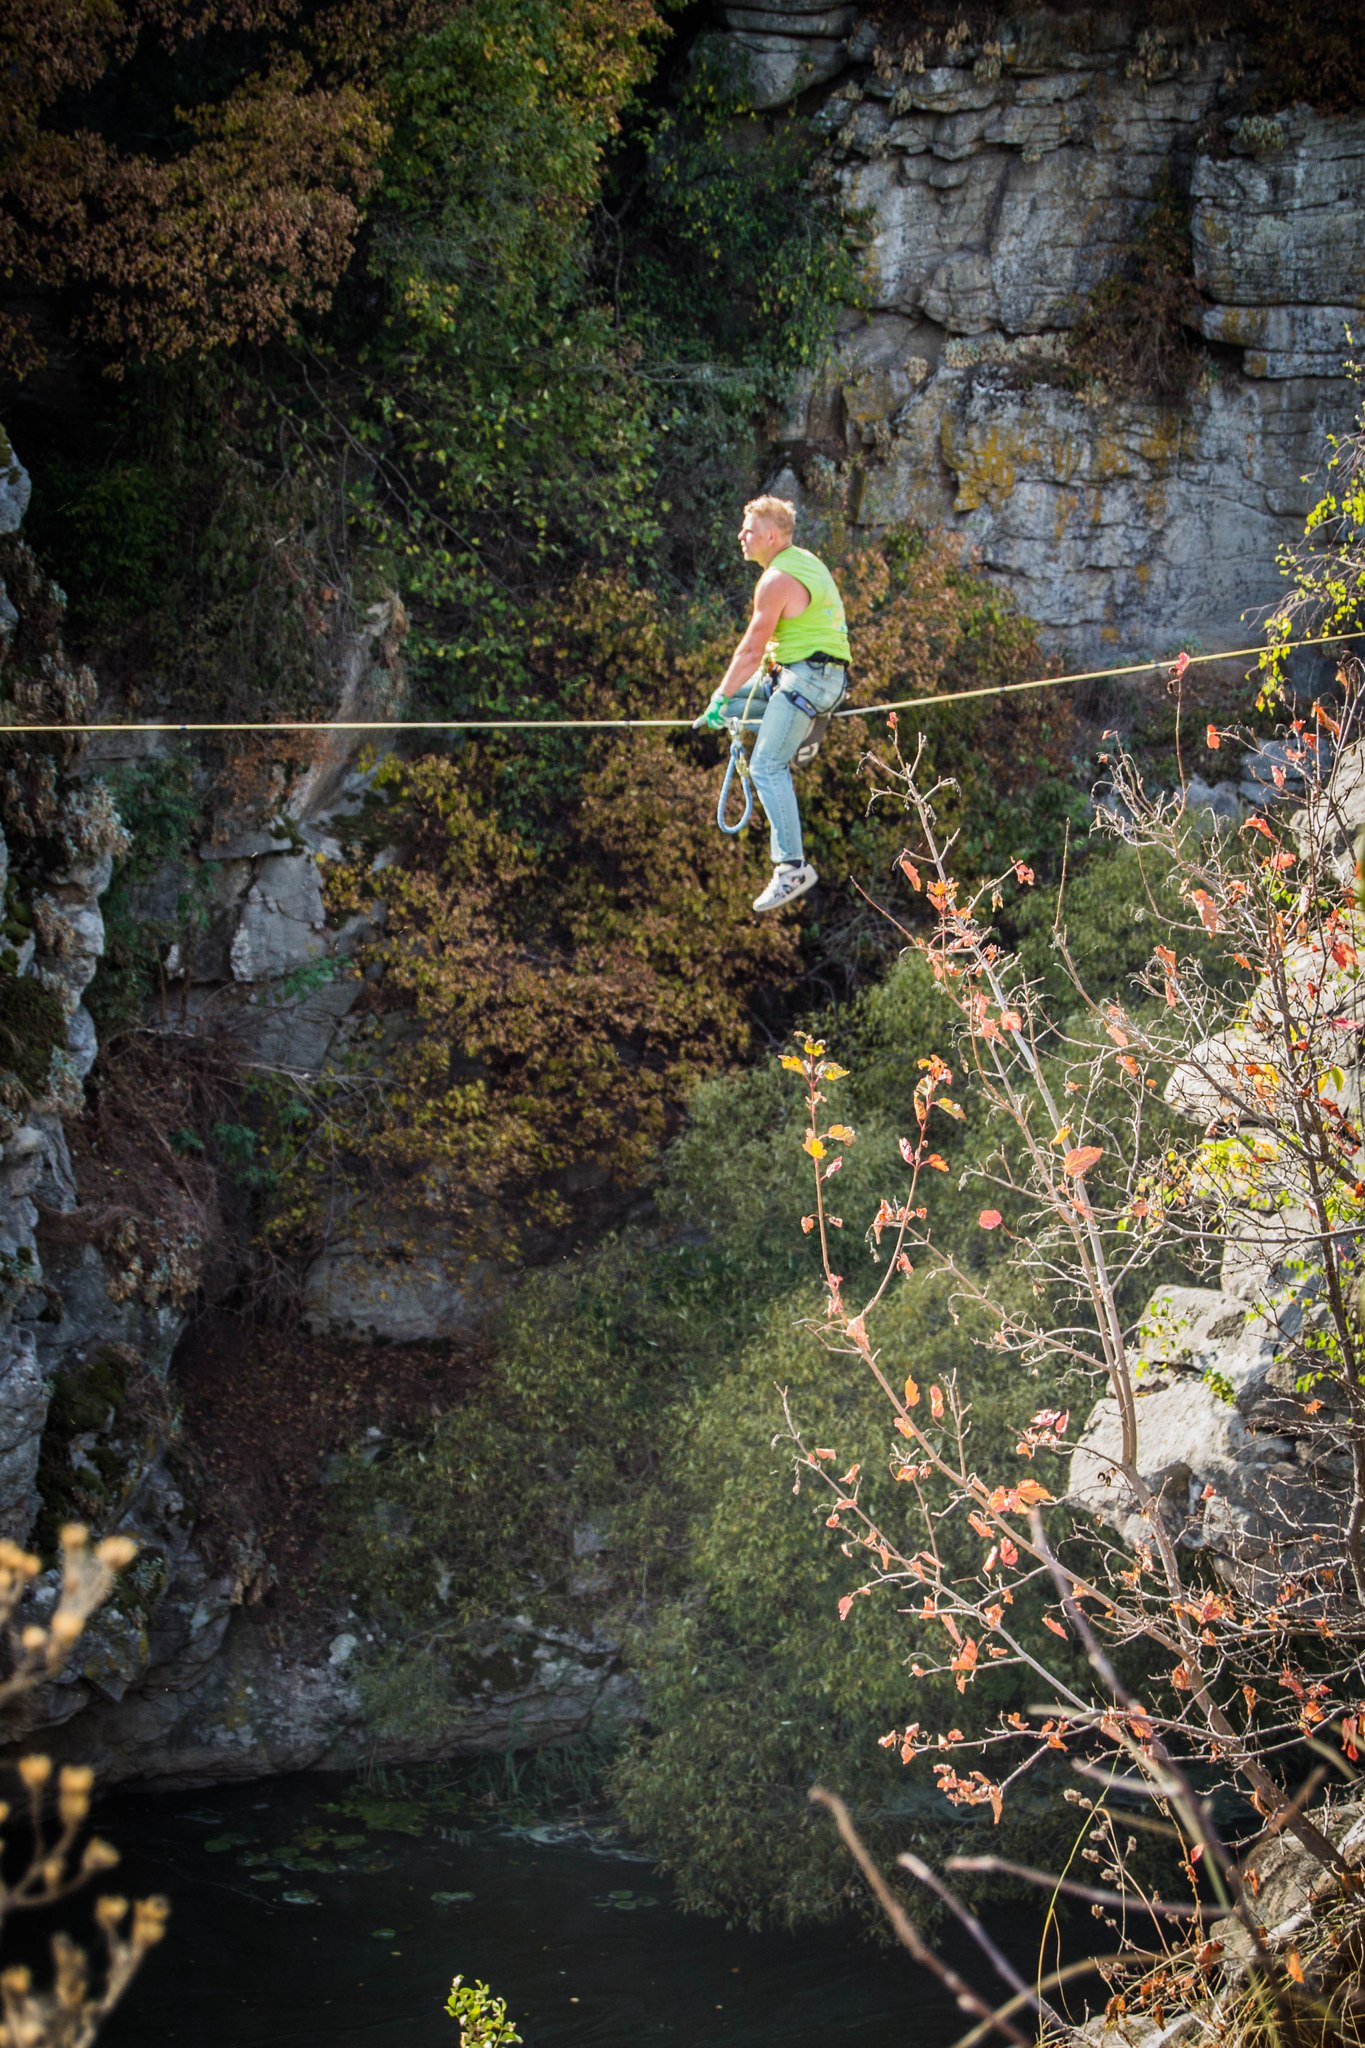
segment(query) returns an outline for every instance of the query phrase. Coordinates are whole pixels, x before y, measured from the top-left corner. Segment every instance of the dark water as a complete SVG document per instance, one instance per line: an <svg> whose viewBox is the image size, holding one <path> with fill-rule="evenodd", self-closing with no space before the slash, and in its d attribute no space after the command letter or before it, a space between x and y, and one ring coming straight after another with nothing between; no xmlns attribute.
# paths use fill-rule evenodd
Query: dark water
<svg viewBox="0 0 1365 2048"><path fill-rule="evenodd" d="M485 1979L499 1993L529 2048L634 2048L634 2044L794 2048L946 2048L965 2025L935 1981L898 1954L873 1952L850 1931L789 1938L738 1934L674 1909L667 1886L643 1863L593 1851L587 1840L542 1842L489 1830L463 1834L429 1824L420 1837L376 1831L338 1852L333 1871L279 1870L271 1852L319 1827L343 1833L354 1824L324 1810L345 1788L313 1777L211 1791L110 1801L99 1813L100 1828L124 1851L119 1890L166 1892L174 1903L170 1932L100 2038L104 2048L333 2048L337 2042L372 2048L457 2048L457 2027L442 2011L452 1975ZM233 1834L250 1840L206 1850Z"/></svg>

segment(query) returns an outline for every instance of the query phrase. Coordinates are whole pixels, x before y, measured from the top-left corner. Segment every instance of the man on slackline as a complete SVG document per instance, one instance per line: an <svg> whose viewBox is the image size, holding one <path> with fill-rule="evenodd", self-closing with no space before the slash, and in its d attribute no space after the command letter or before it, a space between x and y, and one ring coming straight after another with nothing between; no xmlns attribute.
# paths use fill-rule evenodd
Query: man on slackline
<svg viewBox="0 0 1365 2048"><path fill-rule="evenodd" d="M843 605L829 570L812 552L792 544L796 513L792 503L767 494L746 504L738 541L745 558L761 567L751 619L707 708L695 726L720 731L728 714L741 715L756 675L763 670L752 696L754 712L765 703L751 761L752 779L769 821L773 876L754 902L755 912L774 911L806 894L819 880L815 868L804 858L800 818L791 772L793 762L846 690L850 651ZM729 701L743 691L738 707Z"/></svg>

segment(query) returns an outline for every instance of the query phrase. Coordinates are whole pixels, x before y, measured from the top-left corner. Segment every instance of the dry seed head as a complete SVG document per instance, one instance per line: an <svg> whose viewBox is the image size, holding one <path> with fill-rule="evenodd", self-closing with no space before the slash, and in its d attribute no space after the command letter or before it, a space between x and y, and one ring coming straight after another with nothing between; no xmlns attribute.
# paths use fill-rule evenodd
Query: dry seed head
<svg viewBox="0 0 1365 2048"><path fill-rule="evenodd" d="M94 1775L90 1766L68 1766L62 1768L59 1778L59 1816L64 1827L74 1828L80 1825L88 1815Z"/></svg>
<svg viewBox="0 0 1365 2048"><path fill-rule="evenodd" d="M104 1895L95 1902L94 1915L97 1923L104 1933L111 1934L117 1929L128 1910L128 1900L117 1895Z"/></svg>
<svg viewBox="0 0 1365 2048"><path fill-rule="evenodd" d="M45 1859L41 1866L41 1874L44 1885L49 1892L55 1892L61 1885L66 1874L65 1865L62 1857L54 1855Z"/></svg>
<svg viewBox="0 0 1365 2048"><path fill-rule="evenodd" d="M59 2008L68 2012L78 2012L83 2005L88 1986L88 1963L84 1952L66 1933L58 1932L52 1938L52 1950L55 1968L55 1993Z"/></svg>
<svg viewBox="0 0 1365 2048"><path fill-rule="evenodd" d="M50 1627L50 1634L54 1644L60 1648L70 1648L79 1637L84 1627L83 1618L71 1609L62 1607L53 1615Z"/></svg>
<svg viewBox="0 0 1365 2048"><path fill-rule="evenodd" d="M159 1894L137 1901L134 1908L133 1937L135 1944L146 1947L154 1945L164 1937L170 1910L169 1900Z"/></svg>
<svg viewBox="0 0 1365 2048"><path fill-rule="evenodd" d="M21 1781L30 1793L40 1792L46 1785L51 1777L53 1766L50 1758L41 1754L32 1754L19 1759L16 1768Z"/></svg>
<svg viewBox="0 0 1365 2048"><path fill-rule="evenodd" d="M26 1997L31 1989L32 1981L30 1970L21 1966L13 1966L0 1973L0 1985L6 1994L17 1997Z"/></svg>
<svg viewBox="0 0 1365 2048"><path fill-rule="evenodd" d="M8 1539L0 1539L0 1574L11 1574L16 1578L26 1580L36 1577L40 1569L40 1560Z"/></svg>
<svg viewBox="0 0 1365 2048"><path fill-rule="evenodd" d="M89 1545L90 1533L88 1527L83 1523L74 1522L63 1525L59 1533L59 1543L62 1550L76 1552L84 1550Z"/></svg>
<svg viewBox="0 0 1365 2048"><path fill-rule="evenodd" d="M138 1553L138 1546L132 1538L121 1534L104 1538L97 1547L95 1554L100 1564L112 1571L122 1570L132 1563Z"/></svg>
<svg viewBox="0 0 1365 2048"><path fill-rule="evenodd" d="M47 1631L37 1624L30 1624L22 1631L21 1644L27 1654L35 1655L45 1648L47 1641Z"/></svg>
<svg viewBox="0 0 1365 2048"><path fill-rule="evenodd" d="M87 1875L97 1871L114 1867L120 1860L119 1853L110 1843L99 1837L93 1837L84 1847L81 1860L81 1871Z"/></svg>

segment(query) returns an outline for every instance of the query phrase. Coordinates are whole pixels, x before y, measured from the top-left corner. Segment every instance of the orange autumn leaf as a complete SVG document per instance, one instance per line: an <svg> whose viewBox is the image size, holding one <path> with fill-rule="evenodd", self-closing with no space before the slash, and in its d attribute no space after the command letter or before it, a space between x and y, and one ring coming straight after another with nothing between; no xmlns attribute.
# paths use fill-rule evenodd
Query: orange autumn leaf
<svg viewBox="0 0 1365 2048"><path fill-rule="evenodd" d="M1198 911L1202 925L1208 933L1215 934L1220 928L1220 914L1211 896L1200 887L1193 891L1192 899Z"/></svg>
<svg viewBox="0 0 1365 2048"><path fill-rule="evenodd" d="M1209 723L1206 729L1206 744L1210 750L1219 750L1221 743L1221 739L1217 729L1213 724Z"/></svg>
<svg viewBox="0 0 1365 2048"><path fill-rule="evenodd" d="M1002 1221L1001 1213L994 1209L983 1209L980 1213L978 1219L979 1227L989 1231L999 1227Z"/></svg>
<svg viewBox="0 0 1365 2048"><path fill-rule="evenodd" d="M1071 1148L1063 1158L1063 1170L1068 1176L1080 1178L1102 1157L1102 1148L1093 1145Z"/></svg>

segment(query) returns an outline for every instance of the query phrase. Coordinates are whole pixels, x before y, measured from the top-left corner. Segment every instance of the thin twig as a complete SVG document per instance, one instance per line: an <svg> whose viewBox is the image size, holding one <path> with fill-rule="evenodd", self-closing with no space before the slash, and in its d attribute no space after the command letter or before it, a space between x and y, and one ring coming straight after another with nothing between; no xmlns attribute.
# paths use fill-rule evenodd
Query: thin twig
<svg viewBox="0 0 1365 2048"><path fill-rule="evenodd" d="M1130 1910L1139 1910L1155 1917L1186 1921L1227 1918L1227 1909L1220 1904L1206 1905L1147 1899L1137 1892L1129 1894L1081 1884L1035 1867L1021 1864L994 1855L949 1857L946 1868L972 1873L1009 1875L1049 1890L1061 1891L1090 1903Z"/></svg>
<svg viewBox="0 0 1365 2048"><path fill-rule="evenodd" d="M845 1803L836 1795L817 1785L809 1791L810 1802L824 1806L832 1815L840 1835L900 1941L917 1962L932 1972L950 1993L961 2010L974 2014L987 2025L994 2025L1018 2048L1033 2048L1030 2039L1008 2021L998 2022L996 2012L925 1942L856 1831Z"/></svg>
<svg viewBox="0 0 1365 2048"><path fill-rule="evenodd" d="M910 1851L897 1857L897 1862L939 1897L959 1921L1012 1990L1030 2000L1041 2018L1060 2028L1064 2023L1061 2017L1027 1985L997 1946L978 1919L931 1867Z"/></svg>

